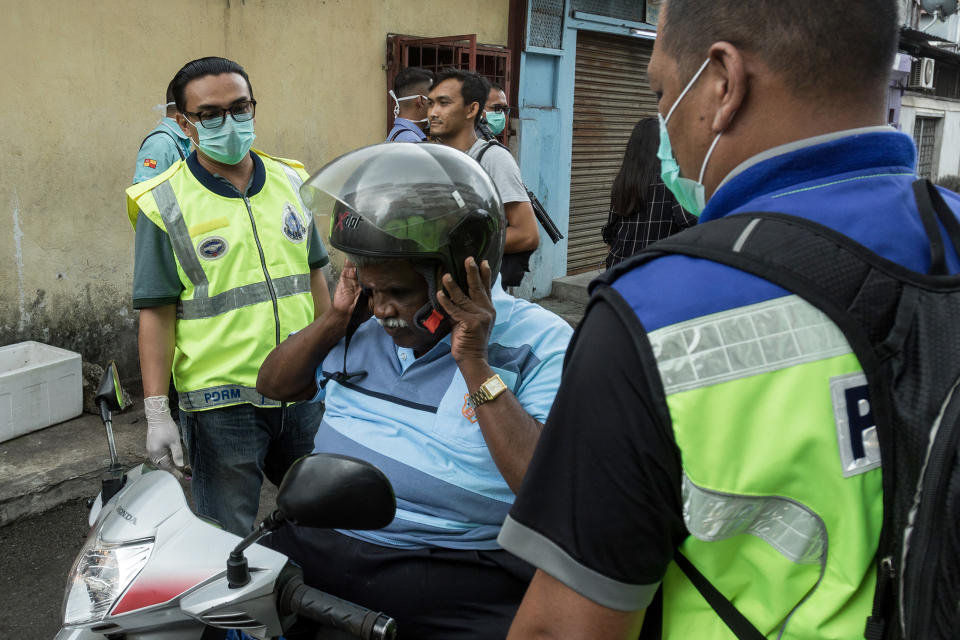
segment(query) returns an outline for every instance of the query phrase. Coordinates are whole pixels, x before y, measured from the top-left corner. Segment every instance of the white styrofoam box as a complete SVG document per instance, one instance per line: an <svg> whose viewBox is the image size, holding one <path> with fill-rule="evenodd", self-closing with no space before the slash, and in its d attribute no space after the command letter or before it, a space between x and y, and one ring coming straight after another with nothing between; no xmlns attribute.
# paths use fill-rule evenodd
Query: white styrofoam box
<svg viewBox="0 0 960 640"><path fill-rule="evenodd" d="M80 354L34 341L29 341L0 347L0 442L76 417L82 413L82 374Z"/></svg>

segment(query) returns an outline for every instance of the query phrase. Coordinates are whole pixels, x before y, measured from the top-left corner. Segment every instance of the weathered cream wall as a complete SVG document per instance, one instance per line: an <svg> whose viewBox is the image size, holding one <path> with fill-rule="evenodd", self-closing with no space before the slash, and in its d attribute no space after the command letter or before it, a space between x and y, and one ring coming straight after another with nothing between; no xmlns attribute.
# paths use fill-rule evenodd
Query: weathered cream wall
<svg viewBox="0 0 960 640"><path fill-rule="evenodd" d="M301 159L311 171L347 150L384 139L386 34L395 33L434 36L476 33L480 43L506 44L509 0L435 0L429 3L412 0L167 0L163 2L108 0L81 3L64 0L0 0L0 68L3 80L0 101L3 146L0 167L0 345L33 338L82 352L85 358L98 363L116 357L126 378L136 377L135 316L130 304L134 236L125 215L123 190L131 181L138 144L159 117L150 107L162 101L167 82L185 61L205 55L221 55L238 61L248 70L258 103L256 147L273 154Z"/></svg>

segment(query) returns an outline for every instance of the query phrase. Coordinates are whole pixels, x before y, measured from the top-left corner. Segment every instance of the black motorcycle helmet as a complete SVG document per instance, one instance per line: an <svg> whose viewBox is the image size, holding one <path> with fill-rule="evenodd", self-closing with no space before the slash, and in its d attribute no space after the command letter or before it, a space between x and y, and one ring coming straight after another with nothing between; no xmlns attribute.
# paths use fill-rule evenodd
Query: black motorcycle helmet
<svg viewBox="0 0 960 640"><path fill-rule="evenodd" d="M331 216L330 244L339 250L355 255L386 259L394 258L441 265L442 271L450 273L463 291L468 290L464 260L472 255L478 264L487 259L494 281L499 272L504 247L506 222L500 197L490 178L477 162L461 151L437 144L383 143L352 151L330 162L306 182L300 189L304 204L315 214ZM435 269L418 270L428 281L430 302L416 314L415 321L420 328L434 333L439 322L441 309L436 299Z"/></svg>

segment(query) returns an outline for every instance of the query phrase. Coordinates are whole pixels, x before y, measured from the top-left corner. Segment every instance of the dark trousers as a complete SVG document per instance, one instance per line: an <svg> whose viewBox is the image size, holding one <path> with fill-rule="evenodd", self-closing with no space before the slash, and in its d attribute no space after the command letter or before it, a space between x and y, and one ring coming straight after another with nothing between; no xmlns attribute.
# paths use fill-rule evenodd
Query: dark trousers
<svg viewBox="0 0 960 640"><path fill-rule="evenodd" d="M304 569L304 583L336 596L386 614L397 620L399 637L405 640L503 640L534 572L534 568L503 550L400 549L371 544L333 531L305 528L288 525L264 539L262 543L285 554Z"/></svg>
<svg viewBox="0 0 960 640"><path fill-rule="evenodd" d="M261 408L243 404L205 411L180 411L181 432L192 468L191 486L197 514L217 520L226 530L242 537L251 532L258 510L263 476L275 485L279 485L291 463L312 451L315 436L322 418L323 406L318 403L301 403L283 408Z"/></svg>

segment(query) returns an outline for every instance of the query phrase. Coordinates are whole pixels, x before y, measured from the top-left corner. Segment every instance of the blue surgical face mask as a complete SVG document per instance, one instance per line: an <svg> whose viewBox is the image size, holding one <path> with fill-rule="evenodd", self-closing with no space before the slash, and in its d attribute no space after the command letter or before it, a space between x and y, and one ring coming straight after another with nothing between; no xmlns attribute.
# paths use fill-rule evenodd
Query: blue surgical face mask
<svg viewBox="0 0 960 640"><path fill-rule="evenodd" d="M205 155L214 160L225 164L234 165L242 161L248 154L255 138L253 119L242 122L238 122L228 115L221 126L213 129L205 128L199 123L192 123L198 131L198 139L197 146Z"/></svg>
<svg viewBox="0 0 960 640"><path fill-rule="evenodd" d="M683 98L694 85L708 65L710 60L704 62L676 100L665 118L659 114L660 132L660 143L657 156L661 163L661 177L665 185L684 209L693 215L699 217L705 207L705 188L702 182L708 162L722 134L718 134L711 145L704 159L698 180L694 180L680 176L680 168L672 152L672 148L668 133L667 125L671 117Z"/></svg>
<svg viewBox="0 0 960 640"><path fill-rule="evenodd" d="M506 114L502 112L498 113L493 111L489 111L484 114L491 132L495 135L500 135L504 130L506 122Z"/></svg>

